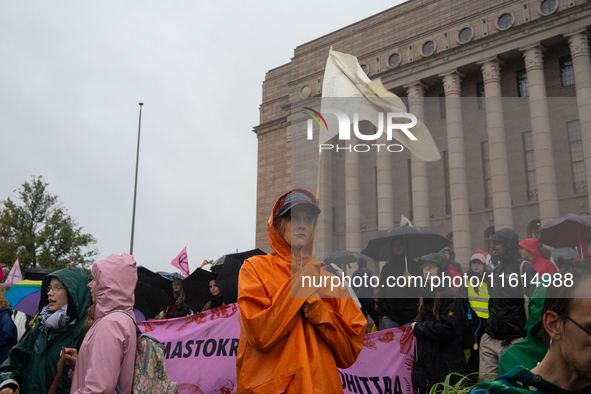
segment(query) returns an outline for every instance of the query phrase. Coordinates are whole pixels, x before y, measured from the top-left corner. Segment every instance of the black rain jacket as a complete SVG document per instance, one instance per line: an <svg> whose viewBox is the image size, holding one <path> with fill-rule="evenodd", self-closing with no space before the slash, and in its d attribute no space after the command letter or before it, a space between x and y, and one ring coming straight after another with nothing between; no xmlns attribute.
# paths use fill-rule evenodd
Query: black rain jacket
<svg viewBox="0 0 591 394"><path fill-rule="evenodd" d="M511 286L509 279L520 275L520 266L523 260L518 253L518 245L519 239L517 234L514 230L506 228L498 231L493 235L493 240L501 242L505 249L505 256L499 256L500 263L493 269L491 285L489 287L490 298L489 303L489 317L486 329L486 333L493 338L501 340L518 338L526 336L525 328L526 318L523 293L529 296L529 284L537 272L527 261L523 266L523 273L526 273L525 287L520 279L518 286Z"/></svg>

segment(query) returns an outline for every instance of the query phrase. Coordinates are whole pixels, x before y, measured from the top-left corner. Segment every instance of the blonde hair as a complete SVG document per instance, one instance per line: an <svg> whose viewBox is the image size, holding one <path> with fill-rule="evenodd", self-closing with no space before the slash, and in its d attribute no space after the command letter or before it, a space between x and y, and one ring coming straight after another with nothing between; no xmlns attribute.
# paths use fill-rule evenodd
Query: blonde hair
<svg viewBox="0 0 591 394"><path fill-rule="evenodd" d="M3 308L10 307L10 305L9 303L4 296L5 295L0 294L0 309Z"/></svg>
<svg viewBox="0 0 591 394"><path fill-rule="evenodd" d="M273 223L273 226L282 239L289 245L291 245L291 239L287 240L285 238L285 234L288 222L291 221L291 210L286 213L286 214L275 219Z"/></svg>

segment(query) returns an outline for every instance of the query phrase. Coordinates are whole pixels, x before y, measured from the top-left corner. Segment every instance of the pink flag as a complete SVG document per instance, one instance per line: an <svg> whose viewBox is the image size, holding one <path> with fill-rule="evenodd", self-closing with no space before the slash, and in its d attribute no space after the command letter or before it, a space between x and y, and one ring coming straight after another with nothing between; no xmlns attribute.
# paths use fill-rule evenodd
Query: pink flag
<svg viewBox="0 0 591 394"><path fill-rule="evenodd" d="M22 274L21 273L20 266L18 258L17 259L11 269L6 279L6 283L16 284L17 283L23 280ZM4 274L2 270L2 272L2 277Z"/></svg>
<svg viewBox="0 0 591 394"><path fill-rule="evenodd" d="M178 268L185 277L189 277L189 271L188 260L186 251L186 247L184 247L180 254L171 262L172 265Z"/></svg>

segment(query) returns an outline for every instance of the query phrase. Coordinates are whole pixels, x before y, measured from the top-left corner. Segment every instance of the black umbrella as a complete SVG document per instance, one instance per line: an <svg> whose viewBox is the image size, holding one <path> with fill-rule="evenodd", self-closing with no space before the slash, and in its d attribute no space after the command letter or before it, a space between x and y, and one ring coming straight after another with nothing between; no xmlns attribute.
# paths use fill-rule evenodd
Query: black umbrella
<svg viewBox="0 0 591 394"><path fill-rule="evenodd" d="M172 280L165 277L146 268L142 266L139 266L137 271L138 273L138 281L149 285L155 288L163 291L171 298L173 298Z"/></svg>
<svg viewBox="0 0 591 394"><path fill-rule="evenodd" d="M159 313L174 303L174 300L167 293L160 289L153 287L146 283L138 281L134 292L135 298L134 308L138 309L143 313L146 318L154 318Z"/></svg>
<svg viewBox="0 0 591 394"><path fill-rule="evenodd" d="M209 281L216 279L217 275L201 268L198 268L192 272L191 275L183 280L183 287L185 294L186 303L193 312L200 312L204 306L212 297L209 288Z"/></svg>
<svg viewBox="0 0 591 394"><path fill-rule="evenodd" d="M587 215L575 214L570 213L562 217L546 222L541 228L541 235L539 239L540 243L557 248L570 247L579 247L581 255L583 255L583 248L588 240L591 239L591 216Z"/></svg>
<svg viewBox="0 0 591 394"><path fill-rule="evenodd" d="M238 278L240 269L245 260L256 255L266 255L266 253L257 248L255 249L243 252L225 255L218 261L223 265L216 280L216 283L221 293L225 303L228 304L237 302L238 282Z"/></svg>
<svg viewBox="0 0 591 394"><path fill-rule="evenodd" d="M395 238L402 239L404 243L405 258L412 258L438 252L443 248L452 242L439 234L429 227L419 227L403 226L385 230L380 230L372 237L368 244L361 253L370 257L377 261L389 261L394 259L394 254L392 250L392 242Z"/></svg>
<svg viewBox="0 0 591 394"><path fill-rule="evenodd" d="M27 271L24 276L25 281L26 280L43 280L43 278L47 275L57 270L50 268L32 268Z"/></svg>
<svg viewBox="0 0 591 394"><path fill-rule="evenodd" d="M325 257L324 262L329 265L334 264L340 266L347 264L350 269L350 263L357 263L361 257L361 254L357 252L344 250L342 251L337 251L332 253Z"/></svg>

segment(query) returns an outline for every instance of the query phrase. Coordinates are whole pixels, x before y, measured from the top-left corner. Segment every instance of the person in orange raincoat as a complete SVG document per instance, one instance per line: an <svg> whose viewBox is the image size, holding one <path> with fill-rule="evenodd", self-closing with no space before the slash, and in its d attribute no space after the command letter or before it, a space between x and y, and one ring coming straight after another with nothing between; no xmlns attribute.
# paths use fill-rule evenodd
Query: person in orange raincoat
<svg viewBox="0 0 591 394"><path fill-rule="evenodd" d="M331 276L322 267L324 263L311 258L314 231L317 217L320 212L313 194L303 189L295 189L278 198L268 222L268 236L275 253L264 256L256 256L246 260L240 271L238 293L239 318L241 329L237 358L237 394L246 393L320 393L324 394L343 393L342 384L336 367L347 368L355 362L363 346L367 321L344 285L331 290L301 284L304 276Z"/></svg>

